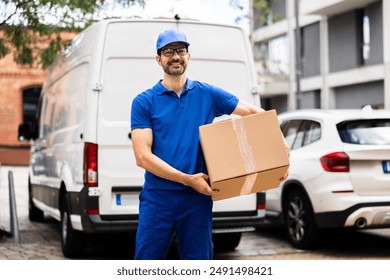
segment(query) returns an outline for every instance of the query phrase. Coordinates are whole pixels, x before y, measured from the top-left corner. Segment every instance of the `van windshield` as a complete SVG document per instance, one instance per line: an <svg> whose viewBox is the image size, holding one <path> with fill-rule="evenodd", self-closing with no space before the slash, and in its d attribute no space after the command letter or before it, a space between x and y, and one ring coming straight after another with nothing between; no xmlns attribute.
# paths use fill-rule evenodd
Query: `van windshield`
<svg viewBox="0 0 390 280"><path fill-rule="evenodd" d="M338 124L337 127L341 140L345 143L364 145L390 145L390 119L372 119L368 120L360 120L346 121Z"/></svg>

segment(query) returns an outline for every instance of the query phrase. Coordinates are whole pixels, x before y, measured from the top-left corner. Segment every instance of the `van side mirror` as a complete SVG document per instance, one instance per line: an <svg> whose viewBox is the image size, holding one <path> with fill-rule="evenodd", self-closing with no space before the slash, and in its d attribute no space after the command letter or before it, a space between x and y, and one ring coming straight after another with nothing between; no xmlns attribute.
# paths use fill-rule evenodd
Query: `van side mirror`
<svg viewBox="0 0 390 280"><path fill-rule="evenodd" d="M262 90L260 85L256 85L251 88L251 93L254 95L261 95L259 94L263 91Z"/></svg>
<svg viewBox="0 0 390 280"><path fill-rule="evenodd" d="M33 137L33 129L31 124L29 121L27 124L27 122L19 125L18 130L18 140L21 142L26 142L32 139Z"/></svg>

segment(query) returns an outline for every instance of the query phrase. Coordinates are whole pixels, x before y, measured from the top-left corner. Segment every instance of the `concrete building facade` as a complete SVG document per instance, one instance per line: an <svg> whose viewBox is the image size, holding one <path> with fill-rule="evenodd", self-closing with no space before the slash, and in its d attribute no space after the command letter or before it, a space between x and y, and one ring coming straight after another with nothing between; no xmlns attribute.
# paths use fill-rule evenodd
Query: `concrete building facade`
<svg viewBox="0 0 390 280"><path fill-rule="evenodd" d="M269 0L269 5L272 13L266 23L258 23L257 18L258 11L253 11L252 40L260 84L262 106L268 109L275 108L279 112L307 108L341 109L356 108L361 108L366 105L370 105L375 108L383 108L390 109L390 53L385 51L390 49L390 1L366 0ZM299 33L295 32L298 23Z"/></svg>

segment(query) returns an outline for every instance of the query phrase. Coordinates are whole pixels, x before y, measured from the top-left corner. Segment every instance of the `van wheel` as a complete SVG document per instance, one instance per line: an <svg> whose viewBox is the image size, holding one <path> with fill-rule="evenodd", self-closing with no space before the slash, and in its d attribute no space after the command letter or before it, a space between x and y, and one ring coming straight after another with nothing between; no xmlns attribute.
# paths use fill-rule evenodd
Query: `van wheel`
<svg viewBox="0 0 390 280"><path fill-rule="evenodd" d="M44 212L35 206L33 200L31 186L29 181L28 194L29 194L28 199L28 216L30 221L39 222L37 221L42 221L44 217Z"/></svg>
<svg viewBox="0 0 390 280"><path fill-rule="evenodd" d="M214 247L216 251L232 251L239 245L241 238L242 233L229 233L225 234L217 234L213 235L213 241Z"/></svg>
<svg viewBox="0 0 390 280"><path fill-rule="evenodd" d="M284 210L285 226L287 231L288 237L290 241L295 248L302 249L308 249L314 246L318 236L318 230L315 223L313 211L311 207L310 201L306 194L302 190L296 189L289 194L285 205Z"/></svg>
<svg viewBox="0 0 390 280"><path fill-rule="evenodd" d="M74 230L72 227L70 217L70 212L66 197L67 196L63 196L61 204L61 239L62 251L65 257L70 258L74 258L81 257L85 253L86 245L86 240L84 235L82 232Z"/></svg>

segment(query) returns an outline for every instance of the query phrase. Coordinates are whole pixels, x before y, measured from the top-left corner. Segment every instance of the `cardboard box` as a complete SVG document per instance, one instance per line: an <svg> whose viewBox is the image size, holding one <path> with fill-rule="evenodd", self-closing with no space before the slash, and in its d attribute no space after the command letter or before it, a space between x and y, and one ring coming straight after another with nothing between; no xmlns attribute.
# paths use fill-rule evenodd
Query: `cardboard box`
<svg viewBox="0 0 390 280"><path fill-rule="evenodd" d="M200 139L208 170L211 187L220 190L217 195L213 195L213 200L219 200L241 195L259 192L279 186L280 180L285 174L289 167L289 159L284 144L275 109L264 112L205 125L200 127Z"/></svg>

